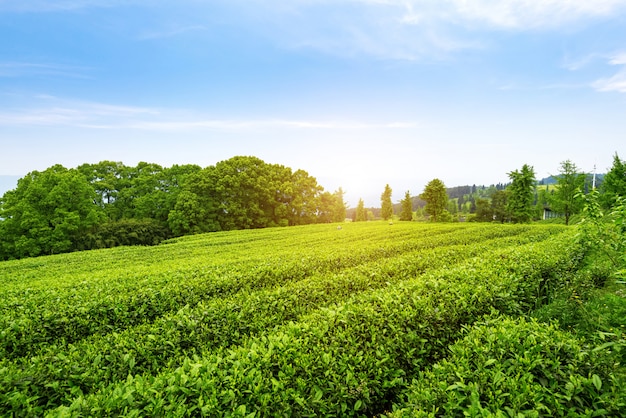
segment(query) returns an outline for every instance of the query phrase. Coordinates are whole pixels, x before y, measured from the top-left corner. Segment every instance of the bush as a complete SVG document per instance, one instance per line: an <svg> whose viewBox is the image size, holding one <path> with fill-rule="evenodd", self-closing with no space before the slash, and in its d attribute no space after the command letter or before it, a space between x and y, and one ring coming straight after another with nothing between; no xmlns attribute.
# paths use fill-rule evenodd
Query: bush
<svg viewBox="0 0 626 418"><path fill-rule="evenodd" d="M452 346L450 358L435 364L430 370L422 372L405 394L405 403L395 406L389 417L422 416L492 416L510 417L525 416L624 416L626 412L626 382L615 374L619 364L609 351L604 349L593 349L571 334L558 329L554 326L531 321L500 318L472 327L464 338Z"/></svg>

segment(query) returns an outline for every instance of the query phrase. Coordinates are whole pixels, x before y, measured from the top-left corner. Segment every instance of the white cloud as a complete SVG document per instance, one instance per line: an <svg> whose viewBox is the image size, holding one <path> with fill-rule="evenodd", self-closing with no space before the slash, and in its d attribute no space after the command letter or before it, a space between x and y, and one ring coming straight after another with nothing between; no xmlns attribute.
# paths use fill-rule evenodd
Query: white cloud
<svg viewBox="0 0 626 418"><path fill-rule="evenodd" d="M600 19L614 19L617 15L626 11L626 0L381 0L293 0L288 2L273 0L230 0L231 6L244 10L235 16L250 20L252 28L261 26L264 35L286 47L312 49L340 56L368 55L383 59L406 60L418 60L424 58L447 59L451 52L485 48L495 42L493 37L486 38L493 31L518 32L554 30L573 30L596 22Z"/></svg>
<svg viewBox="0 0 626 418"><path fill-rule="evenodd" d="M626 5L624 0L511 0L449 0L452 14L455 18L470 22L485 23L497 28L521 30L536 29L548 29L555 28L584 19L610 16L618 10L623 10Z"/></svg>
<svg viewBox="0 0 626 418"><path fill-rule="evenodd" d="M39 95L33 98L40 101L36 107L0 112L0 126L60 126L92 129L127 130L136 130L160 132L213 130L224 131L254 131L284 129L311 130L357 130L380 129L403 129L415 127L416 123L397 121L376 123L356 121L324 121L293 119L278 119L274 118L258 119L217 119L178 109L161 109L114 105L92 102L65 100L46 95Z"/></svg>
<svg viewBox="0 0 626 418"><path fill-rule="evenodd" d="M592 83L592 87L601 92L613 92L626 93L626 52L620 52L609 57L608 64L615 66L621 66L617 73L610 77L597 80Z"/></svg>
<svg viewBox="0 0 626 418"><path fill-rule="evenodd" d="M609 78L601 79L596 81L591 85L597 90L603 92L612 92L626 93L626 69L623 69L617 73L613 76Z"/></svg>

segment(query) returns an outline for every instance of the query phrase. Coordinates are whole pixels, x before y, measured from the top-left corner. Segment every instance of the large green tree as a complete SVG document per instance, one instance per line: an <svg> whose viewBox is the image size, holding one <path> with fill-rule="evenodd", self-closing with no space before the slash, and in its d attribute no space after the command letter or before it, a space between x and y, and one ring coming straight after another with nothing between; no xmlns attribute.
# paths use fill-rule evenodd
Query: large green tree
<svg viewBox="0 0 626 418"><path fill-rule="evenodd" d="M552 209L564 215L566 225L568 225L571 215L577 213L582 209L583 201L580 194L583 188L586 176L584 173L580 173L576 165L569 160L561 162L559 171L559 175L555 176L557 181L556 189L554 193L547 196Z"/></svg>
<svg viewBox="0 0 626 418"><path fill-rule="evenodd" d="M98 224L104 219L103 209L96 204L97 196L92 186L80 172L74 169L68 169L60 165L56 165L41 172L33 171L18 181L17 188L5 194L0 203L0 250L1 258L5 259L58 253L81 249L88 246L88 237L94 234Z"/></svg>
<svg viewBox="0 0 626 418"><path fill-rule="evenodd" d="M533 167L526 164L524 164L520 170L516 170L508 173L511 183L507 189L508 193L507 206L507 211L512 222L517 223L522 223L531 222L533 215L533 210L534 192L536 185L535 173Z"/></svg>
<svg viewBox="0 0 626 418"><path fill-rule="evenodd" d="M412 204L411 196L409 191L406 191L404 199L401 202L401 207L400 220L403 221L411 221L413 217Z"/></svg>
<svg viewBox="0 0 626 418"><path fill-rule="evenodd" d="M393 215L393 206L391 197L392 195L392 190L388 184L386 184L385 188L381 196L381 217L385 220L390 220Z"/></svg>
<svg viewBox="0 0 626 418"><path fill-rule="evenodd" d="M424 191L419 197L426 202L424 210L429 215L431 220L434 222L441 221L448 202L448 197L444 183L440 179L435 178L426 185Z"/></svg>
<svg viewBox="0 0 626 418"><path fill-rule="evenodd" d="M244 156L237 156L189 175L168 217L169 226L175 235L223 230L242 229L305 224L320 221L336 221L345 219L345 206L341 189L334 193L323 193L315 178L302 170L293 171L289 168L276 164L269 164L256 157Z"/></svg>

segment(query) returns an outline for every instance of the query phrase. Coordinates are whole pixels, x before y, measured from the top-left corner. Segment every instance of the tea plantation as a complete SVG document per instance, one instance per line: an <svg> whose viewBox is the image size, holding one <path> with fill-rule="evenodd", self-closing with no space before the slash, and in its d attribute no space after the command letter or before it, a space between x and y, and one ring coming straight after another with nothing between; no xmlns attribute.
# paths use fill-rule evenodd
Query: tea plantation
<svg viewBox="0 0 626 418"><path fill-rule="evenodd" d="M552 225L435 224L366 222L238 231L183 237L152 247L127 247L0 262L0 416L237 416L248 417L275 416L626 416L626 395L621 334L605 332L600 342L558 325L547 313L562 290L603 286L586 259L586 246L577 239L576 228Z"/></svg>

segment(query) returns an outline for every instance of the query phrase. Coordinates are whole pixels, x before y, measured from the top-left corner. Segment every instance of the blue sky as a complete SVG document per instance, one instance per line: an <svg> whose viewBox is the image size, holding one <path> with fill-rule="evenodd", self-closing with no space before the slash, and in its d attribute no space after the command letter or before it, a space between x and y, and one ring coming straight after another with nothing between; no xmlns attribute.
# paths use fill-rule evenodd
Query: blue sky
<svg viewBox="0 0 626 418"><path fill-rule="evenodd" d="M539 178L558 173L559 162L569 159L585 171L606 171L615 153L626 159L626 0L403 0L246 0L179 1L109 0L0 0L0 175L21 175L59 163L68 167L109 159L133 165L142 160L165 165L192 163L207 166L236 155L254 155L268 162L306 170L328 190L345 189L348 202L354 206L361 196L368 206L377 206L385 184L392 186L395 202L407 191L418 195L429 180L438 177L448 186L506 182L506 173L530 163Z"/></svg>

